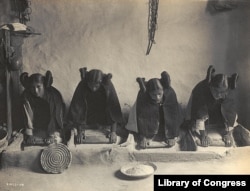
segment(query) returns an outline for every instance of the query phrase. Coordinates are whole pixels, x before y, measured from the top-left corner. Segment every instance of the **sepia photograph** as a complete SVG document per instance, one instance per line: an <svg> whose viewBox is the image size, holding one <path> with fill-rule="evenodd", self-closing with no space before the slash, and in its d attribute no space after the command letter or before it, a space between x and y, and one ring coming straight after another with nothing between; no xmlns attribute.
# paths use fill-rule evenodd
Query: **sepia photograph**
<svg viewBox="0 0 250 191"><path fill-rule="evenodd" d="M250 151L250 0L0 0L0 191L7 191L146 191L169 190L233 189L249 190L250 167L249 163Z"/></svg>

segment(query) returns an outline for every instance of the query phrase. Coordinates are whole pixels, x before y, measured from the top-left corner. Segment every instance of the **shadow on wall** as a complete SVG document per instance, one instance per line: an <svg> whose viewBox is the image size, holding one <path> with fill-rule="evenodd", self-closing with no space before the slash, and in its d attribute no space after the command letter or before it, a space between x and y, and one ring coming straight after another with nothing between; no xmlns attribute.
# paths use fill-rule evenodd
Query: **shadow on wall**
<svg viewBox="0 0 250 191"><path fill-rule="evenodd" d="M230 11L238 7L238 2L235 0L208 0L206 11L210 13L212 15L218 14L222 12L229 11Z"/></svg>
<svg viewBox="0 0 250 191"><path fill-rule="evenodd" d="M232 12L229 16L229 23L233 23L229 27L229 38L227 43L226 58L226 66L231 69L231 73L235 72L239 73L238 90L237 89L238 97L237 103L238 105L239 122L243 124L247 129L250 129L250 121L249 117L250 113L250 89L249 82L250 78L249 76L250 66L249 64L250 58L249 54L250 50L250 2L244 1L240 1L238 4L238 8Z"/></svg>
<svg viewBox="0 0 250 191"><path fill-rule="evenodd" d="M237 91L237 99L236 101L238 113L238 121L244 126L250 130L250 121L249 117L250 109L250 100L249 98L250 94L250 90L248 82L250 80L249 73L250 68L249 63L249 59L250 43L248 39L250 38L250 2L245 1L225 0L210 0L207 4L206 11L213 17L214 21L214 25L213 32L215 33L210 35L214 38L213 57L213 61L216 68L220 69L226 74L230 75L235 72L239 74L238 86Z"/></svg>
<svg viewBox="0 0 250 191"><path fill-rule="evenodd" d="M1 0L0 3L0 25L13 22L13 21L15 18L16 17L12 14L11 10L11 7L9 1L10 0Z"/></svg>

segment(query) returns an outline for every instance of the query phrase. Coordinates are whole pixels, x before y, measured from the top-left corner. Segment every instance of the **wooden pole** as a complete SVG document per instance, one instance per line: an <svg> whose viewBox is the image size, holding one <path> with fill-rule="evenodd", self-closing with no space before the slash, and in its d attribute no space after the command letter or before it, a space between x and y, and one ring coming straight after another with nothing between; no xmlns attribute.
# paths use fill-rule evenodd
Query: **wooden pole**
<svg viewBox="0 0 250 191"><path fill-rule="evenodd" d="M11 107L12 109L11 102L11 90L10 92L11 86L11 77L10 72L8 68L8 63L10 63L10 57L8 48L10 47L10 31L6 30L4 30L5 46L5 51L6 55L5 56L7 61L6 64L6 93L7 111L7 129L8 135L7 139L10 140L12 132L12 112Z"/></svg>

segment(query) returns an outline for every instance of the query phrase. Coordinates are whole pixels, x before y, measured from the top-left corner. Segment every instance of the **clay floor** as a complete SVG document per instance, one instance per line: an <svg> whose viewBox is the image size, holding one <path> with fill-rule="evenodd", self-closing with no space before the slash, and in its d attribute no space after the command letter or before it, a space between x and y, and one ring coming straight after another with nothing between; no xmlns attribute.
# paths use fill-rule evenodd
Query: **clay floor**
<svg viewBox="0 0 250 191"><path fill-rule="evenodd" d="M18 153L14 151L8 153L4 156L9 158L5 162L4 167L0 171L0 191L14 191L18 190L33 191L42 191L46 190L61 191L81 190L94 191L139 191L137 190L149 191L153 191L153 175L143 179L129 179L120 173L120 167L131 162L131 158L127 157L126 149L120 149L115 146L109 146L113 150L108 152L111 156L105 157L105 151L102 155L96 154L104 148L108 146L98 145L86 146L82 145L71 149L73 157L72 162L68 169L60 174L47 174L38 166L39 160L35 157L37 149L27 149L21 153L22 156L18 157L14 163L7 162ZM250 174L249 155L250 157L250 147L246 147L225 149L224 147L212 147L206 150L201 150L188 158L185 152L181 153L177 152L174 154L166 148L160 149L149 149L146 151L134 151L133 160L137 160L144 161L149 160L148 155L154 155L156 158L151 158L152 162L158 167L154 174L162 174L166 175L177 174ZM197 157L202 153L210 153L212 157L209 159L202 157ZM176 155L179 160L168 160L168 156Z"/></svg>

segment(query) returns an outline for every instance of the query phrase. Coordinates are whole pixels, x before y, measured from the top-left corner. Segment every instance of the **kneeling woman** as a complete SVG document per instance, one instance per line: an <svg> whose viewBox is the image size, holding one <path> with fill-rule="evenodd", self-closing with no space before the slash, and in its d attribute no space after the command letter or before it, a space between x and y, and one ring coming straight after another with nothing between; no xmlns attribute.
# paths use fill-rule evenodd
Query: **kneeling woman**
<svg viewBox="0 0 250 191"><path fill-rule="evenodd" d="M194 136L191 139L185 138L185 136L182 137L181 146L181 150L196 150L196 143L200 146L207 147L213 143L210 134L213 134L209 132L214 132L221 135L226 147L230 147L236 144L236 146L245 146L250 145L250 132L237 122L236 101L235 91L236 85L238 78L238 74L236 73L231 76L228 76L224 74L215 74L215 70L213 66L210 66L207 71L206 79L203 80L196 85L193 90L190 98L187 111L188 111L187 120L183 128L185 129L189 129L189 135ZM193 144L190 142L193 142L193 138L197 141Z"/></svg>
<svg viewBox="0 0 250 191"><path fill-rule="evenodd" d="M88 72L86 67L80 69L81 79L74 93L70 106L68 116L68 126L73 129L76 129L75 144L81 144L86 142L85 130L94 130L94 133L96 133L99 128L107 138L108 137L110 143L116 143L117 139L117 125L123 121L121 109L120 105L115 88L111 80L113 74L104 74L101 70L97 69L93 69L89 71Z"/></svg>
<svg viewBox="0 0 250 191"><path fill-rule="evenodd" d="M171 147L175 145L176 139L178 136L178 126L180 117L179 108L176 95L174 90L170 85L170 78L168 74L164 71L161 75L161 79L153 78L146 82L144 78L137 78L137 82L139 83L140 89L138 93L136 101L134 105L131 110L126 128L130 132L128 136L127 142L122 144L121 146L124 146L134 140L134 135L138 143L138 147L142 149L147 148L150 144L150 140L159 141L164 141L167 143L167 147Z"/></svg>
<svg viewBox="0 0 250 191"><path fill-rule="evenodd" d="M23 120L25 128L24 135L24 142L29 145L46 144L57 142L62 142L63 134L63 119L65 107L62 96L58 90L52 86L53 79L50 71L47 71L45 77L41 74L37 73L33 74L29 77L27 72L21 74L20 79L22 84L25 89L22 94L22 100L24 120Z"/></svg>

